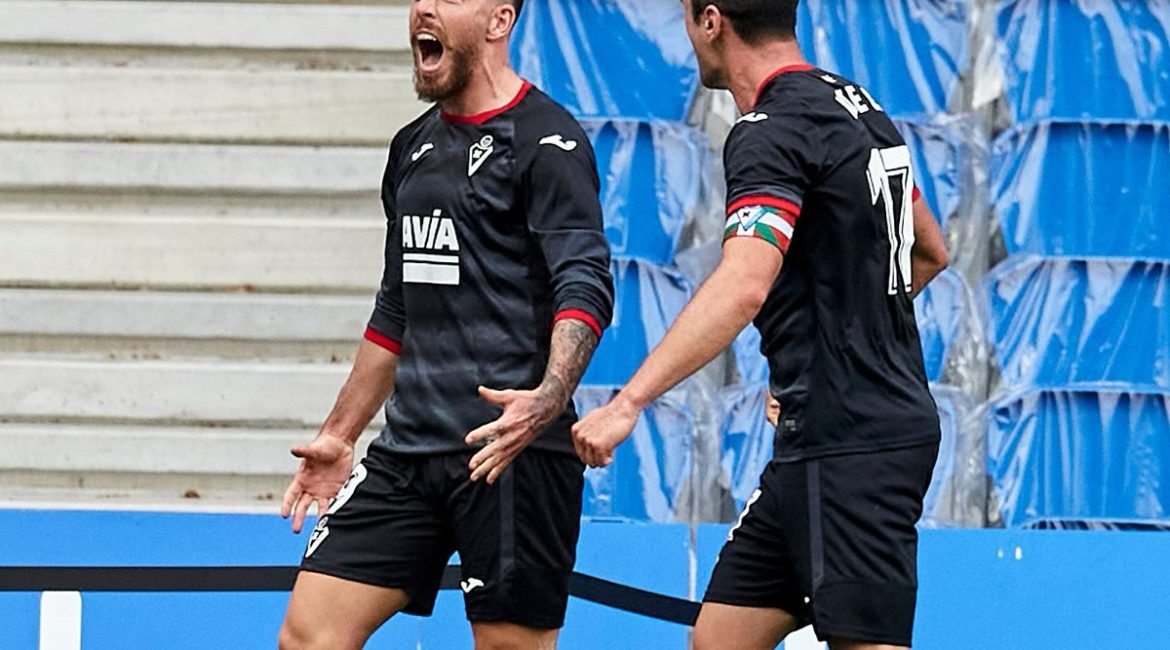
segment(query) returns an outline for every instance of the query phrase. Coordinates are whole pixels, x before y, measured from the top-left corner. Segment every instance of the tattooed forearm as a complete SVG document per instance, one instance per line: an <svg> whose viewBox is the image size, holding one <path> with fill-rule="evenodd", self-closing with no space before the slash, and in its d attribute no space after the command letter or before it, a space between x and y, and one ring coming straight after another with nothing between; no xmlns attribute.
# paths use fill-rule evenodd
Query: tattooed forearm
<svg viewBox="0 0 1170 650"><path fill-rule="evenodd" d="M554 418L562 412L568 404L593 355L599 340L593 330L584 323L574 320L563 320L556 323L552 335L550 356L543 381L538 390L542 409Z"/></svg>

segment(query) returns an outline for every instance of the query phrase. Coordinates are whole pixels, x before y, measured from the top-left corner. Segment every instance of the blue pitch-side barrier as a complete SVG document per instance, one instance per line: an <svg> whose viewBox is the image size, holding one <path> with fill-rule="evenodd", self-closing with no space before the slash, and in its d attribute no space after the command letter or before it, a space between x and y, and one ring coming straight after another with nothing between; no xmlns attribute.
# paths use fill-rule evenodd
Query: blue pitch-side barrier
<svg viewBox="0 0 1170 650"><path fill-rule="evenodd" d="M920 650L1079 648L1122 648L1133 650L1163 648L1170 635L1170 585L1161 569L1170 557L1170 535L1152 533L962 530L923 530L921 550L921 603L915 647ZM6 510L0 540L7 566L258 566L295 564L306 539L289 533L286 522L274 516ZM86 650L250 648L272 648L287 599L286 593L83 593L82 598L82 647ZM689 531L685 525L587 521L583 527L577 570L633 586L679 597L687 596ZM686 648L686 628L573 599L560 646L563 650L590 649ZM458 592L442 592L433 618L398 617L380 630L368 647L454 650L472 647ZM0 649L37 650L39 642L40 593L0 593ZM698 589L705 585L728 525L705 525L698 531Z"/></svg>

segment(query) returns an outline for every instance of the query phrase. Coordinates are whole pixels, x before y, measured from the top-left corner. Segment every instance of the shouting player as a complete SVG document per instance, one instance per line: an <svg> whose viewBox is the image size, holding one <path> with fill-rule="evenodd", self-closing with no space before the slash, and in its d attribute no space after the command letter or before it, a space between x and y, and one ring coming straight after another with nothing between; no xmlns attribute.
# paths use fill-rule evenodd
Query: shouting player
<svg viewBox="0 0 1170 650"><path fill-rule="evenodd" d="M611 462L613 448L629 435L642 408L718 355L753 318L762 335L762 351L770 363L770 389L781 405L775 456L720 554L695 630L696 650L773 648L789 632L808 623L835 649L909 647L916 603L916 525L937 454L940 424L926 378L911 298L948 263L939 228L914 186L910 152L881 105L859 84L806 63L795 39L796 0L682 0L704 85L730 90L742 115L726 142L727 209L722 261L639 371L609 405L593 412L573 428L578 451L590 466Z"/></svg>
<svg viewBox="0 0 1170 650"><path fill-rule="evenodd" d="M430 614L448 559L459 551L466 609L477 648L553 648L564 618L579 529L584 467L574 453L569 431L576 418L570 398L613 311L613 287L598 195L599 183L591 144L572 116L508 67L508 42L521 7L520 0L414 0L409 13L416 88L420 97L438 104L398 133L391 144L381 192L388 223L384 273L373 314L351 373L316 440L292 452L302 460L281 507L299 533L310 504L316 503L321 518L310 539L279 638L281 648L360 649L371 633L395 613ZM387 425L363 461L353 468L353 445L384 402Z"/></svg>

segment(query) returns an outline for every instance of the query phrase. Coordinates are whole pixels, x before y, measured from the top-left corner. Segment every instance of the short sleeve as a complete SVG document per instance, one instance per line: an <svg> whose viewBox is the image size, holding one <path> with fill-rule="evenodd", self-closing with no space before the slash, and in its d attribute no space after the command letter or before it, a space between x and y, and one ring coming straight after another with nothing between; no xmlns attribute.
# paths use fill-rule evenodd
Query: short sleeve
<svg viewBox="0 0 1170 650"><path fill-rule="evenodd" d="M819 159L815 123L800 114L774 114L755 112L742 117L729 136L724 154L728 196L724 241L734 237L760 238L776 246L782 253L786 253L801 213L804 197L814 179Z"/></svg>

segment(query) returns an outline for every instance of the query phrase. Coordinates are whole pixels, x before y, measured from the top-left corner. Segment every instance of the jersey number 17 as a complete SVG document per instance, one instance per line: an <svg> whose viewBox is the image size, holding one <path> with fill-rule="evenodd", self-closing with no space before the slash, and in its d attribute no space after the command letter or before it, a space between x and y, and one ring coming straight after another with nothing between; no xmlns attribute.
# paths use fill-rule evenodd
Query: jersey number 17
<svg viewBox="0 0 1170 650"><path fill-rule="evenodd" d="M908 147L904 145L883 149L873 149L867 170L867 176L873 206L883 206L890 245L888 291L889 295L895 295L901 290L911 292L911 252L914 242L914 233L912 199L913 187L911 159Z"/></svg>

